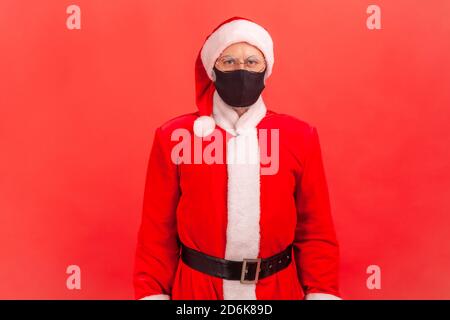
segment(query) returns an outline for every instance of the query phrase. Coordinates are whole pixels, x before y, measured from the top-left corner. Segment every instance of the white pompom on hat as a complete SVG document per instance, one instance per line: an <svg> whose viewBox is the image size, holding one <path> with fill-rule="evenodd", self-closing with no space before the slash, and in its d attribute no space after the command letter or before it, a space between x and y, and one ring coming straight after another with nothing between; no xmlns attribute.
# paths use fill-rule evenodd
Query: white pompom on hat
<svg viewBox="0 0 450 320"><path fill-rule="evenodd" d="M195 135L199 137L204 137L209 135L215 130L215 122L212 116L213 106L213 95L215 90L213 74L213 68L216 61L220 55L229 45L239 42L246 42L257 47L264 54L266 62L266 67L265 80L269 77L272 71L274 61L273 42L271 36L265 28L248 19L240 17L233 17L226 20L216 27L210 35L206 39L204 44L197 57L195 69L196 104L199 111L199 116L194 122L193 130Z"/></svg>

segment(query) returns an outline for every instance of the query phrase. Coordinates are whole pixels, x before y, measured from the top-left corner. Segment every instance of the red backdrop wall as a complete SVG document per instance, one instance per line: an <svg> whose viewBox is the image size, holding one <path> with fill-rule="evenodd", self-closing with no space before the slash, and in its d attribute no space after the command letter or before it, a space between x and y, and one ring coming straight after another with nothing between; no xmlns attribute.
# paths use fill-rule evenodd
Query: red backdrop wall
<svg viewBox="0 0 450 320"><path fill-rule="evenodd" d="M450 150L450 0L421 1L402 0L392 1L226 1L124 1L47 1L1 0L0 9L0 298L115 299L133 299L132 266L141 210L146 167L155 128L172 117L196 110L194 99L194 61L204 39L219 22L236 15L247 17L265 26L272 34L275 44L274 71L263 94L269 109L294 115L317 126L321 140L334 217L342 255L341 287L344 299L450 298ZM367 8L371 3L381 7L381 30L369 30L366 26ZM68 30L66 9L71 3L81 7L81 30ZM81 267L81 290L68 290L66 268L73 264ZM381 269L381 289L369 290L366 285L368 265L378 265Z"/></svg>

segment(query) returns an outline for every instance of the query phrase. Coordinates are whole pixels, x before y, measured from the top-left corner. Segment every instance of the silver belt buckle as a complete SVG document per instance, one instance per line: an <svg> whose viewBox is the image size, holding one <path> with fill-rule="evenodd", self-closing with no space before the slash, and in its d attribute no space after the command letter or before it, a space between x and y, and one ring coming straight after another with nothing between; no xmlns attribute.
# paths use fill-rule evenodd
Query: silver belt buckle
<svg viewBox="0 0 450 320"><path fill-rule="evenodd" d="M241 276L240 283L245 284L251 284L255 283L255 285L258 281L260 269L261 262L261 258L252 259L244 258L241 272ZM251 280L245 280L245 276L248 271L247 268L247 263L250 262L257 262L256 270L255 275L255 279Z"/></svg>

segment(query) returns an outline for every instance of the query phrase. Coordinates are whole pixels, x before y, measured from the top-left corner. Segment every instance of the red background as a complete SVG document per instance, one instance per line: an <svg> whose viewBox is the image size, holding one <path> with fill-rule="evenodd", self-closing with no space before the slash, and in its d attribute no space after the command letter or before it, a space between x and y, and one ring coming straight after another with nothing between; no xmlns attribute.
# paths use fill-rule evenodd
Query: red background
<svg viewBox="0 0 450 320"><path fill-rule="evenodd" d="M272 35L275 45L274 71L263 94L268 108L296 116L317 126L322 145L335 222L342 253L341 287L344 299L450 298L450 125L450 1L283 1L156 1L132 0L97 1L85 0L63 1L1 0L0 8L0 298L114 299L133 298L132 270L137 231L139 225L146 167L155 128L172 117L196 110L194 99L194 61L204 39L217 24L234 15L247 17L266 27ZM67 290L65 269L73 263L81 267L81 290ZM381 291L366 288L366 267L372 264L381 266ZM81 30L67 30L66 9L72 3L81 7ZM381 6L381 30L366 29L367 8L371 3Z"/></svg>

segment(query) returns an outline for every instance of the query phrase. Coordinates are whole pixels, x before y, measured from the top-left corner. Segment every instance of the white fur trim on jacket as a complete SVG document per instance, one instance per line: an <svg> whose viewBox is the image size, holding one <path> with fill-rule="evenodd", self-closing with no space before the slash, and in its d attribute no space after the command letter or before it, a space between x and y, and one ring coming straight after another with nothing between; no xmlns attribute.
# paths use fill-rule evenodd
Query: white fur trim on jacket
<svg viewBox="0 0 450 320"><path fill-rule="evenodd" d="M156 295L151 295L144 297L138 300L170 300L170 296L165 294L154 294Z"/></svg>
<svg viewBox="0 0 450 320"><path fill-rule="evenodd" d="M266 109L261 95L256 103L250 106L248 111L239 117L232 107L226 104L215 91L214 95L213 114L217 124L233 135L227 143L227 163L228 183L227 214L228 220L226 232L226 240L225 259L240 261L245 258L255 258L259 257L260 231L260 158L257 130L256 126L266 114ZM256 300L256 284L243 284L235 280L223 280L223 292L224 300Z"/></svg>
<svg viewBox="0 0 450 320"><path fill-rule="evenodd" d="M310 293L305 296L305 300L341 300L343 299L339 297L331 294L323 293Z"/></svg>
<svg viewBox="0 0 450 320"><path fill-rule="evenodd" d="M211 34L205 42L201 51L201 58L204 66L209 78L214 82L213 72L213 68L216 60L225 48L234 43L241 42L247 42L255 46L262 51L265 57L267 65L267 69L265 75L265 79L269 77L272 71L274 61L273 42L269 33L262 26L250 21L242 19L238 19L229 22L223 25Z"/></svg>
<svg viewBox="0 0 450 320"><path fill-rule="evenodd" d="M213 117L216 124L234 136L241 134L248 130L254 129L264 117L267 110L262 95L260 95L257 101L252 105L248 107L249 109L240 118L238 115L233 109L233 108L225 103L216 90L215 89L213 96Z"/></svg>

